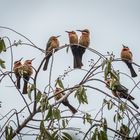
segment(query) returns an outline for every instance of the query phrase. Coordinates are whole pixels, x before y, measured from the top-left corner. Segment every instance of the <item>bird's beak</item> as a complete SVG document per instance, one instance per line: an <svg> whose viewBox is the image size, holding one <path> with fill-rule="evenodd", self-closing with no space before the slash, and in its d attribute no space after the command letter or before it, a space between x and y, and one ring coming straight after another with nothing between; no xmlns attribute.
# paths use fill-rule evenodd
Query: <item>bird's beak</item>
<svg viewBox="0 0 140 140"><path fill-rule="evenodd" d="M32 58L34 59L31 59L32 62L35 58Z"/></svg>
<svg viewBox="0 0 140 140"><path fill-rule="evenodd" d="M70 31L66 31L64 32L70 33Z"/></svg>
<svg viewBox="0 0 140 140"><path fill-rule="evenodd" d="M17 61L21 61L23 58L22 56L22 58Z"/></svg>
<svg viewBox="0 0 140 140"><path fill-rule="evenodd" d="M122 44L123 48L127 47L126 46Z"/></svg>
<svg viewBox="0 0 140 140"><path fill-rule="evenodd" d="M81 32L84 30L75 30Z"/></svg>
<svg viewBox="0 0 140 140"><path fill-rule="evenodd" d="M58 38L62 35L58 35L58 36L55 37Z"/></svg>

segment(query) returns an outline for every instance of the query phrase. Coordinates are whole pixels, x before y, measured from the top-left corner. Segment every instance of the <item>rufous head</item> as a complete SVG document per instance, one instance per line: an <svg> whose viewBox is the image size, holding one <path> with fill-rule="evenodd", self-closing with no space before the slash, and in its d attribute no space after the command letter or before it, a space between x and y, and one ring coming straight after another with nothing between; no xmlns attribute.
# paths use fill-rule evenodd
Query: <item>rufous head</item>
<svg viewBox="0 0 140 140"><path fill-rule="evenodd" d="M32 61L36 58L34 58L30 60L27 60L23 63L26 64L32 65Z"/></svg>

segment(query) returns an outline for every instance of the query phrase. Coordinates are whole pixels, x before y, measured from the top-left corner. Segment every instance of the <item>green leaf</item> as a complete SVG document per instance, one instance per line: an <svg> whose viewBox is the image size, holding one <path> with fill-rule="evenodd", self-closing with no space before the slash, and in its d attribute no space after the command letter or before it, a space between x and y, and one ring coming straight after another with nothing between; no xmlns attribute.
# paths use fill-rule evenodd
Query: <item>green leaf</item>
<svg viewBox="0 0 140 140"><path fill-rule="evenodd" d="M13 130L14 129L10 126L11 127L6 126L5 128L5 132L6 140L12 140Z"/></svg>
<svg viewBox="0 0 140 140"><path fill-rule="evenodd" d="M8 130L8 126L6 126L5 129L6 140L8 137L8 133L9 135Z"/></svg>
<svg viewBox="0 0 140 140"><path fill-rule="evenodd" d="M36 97L36 102L38 103L40 101L42 94L39 90Z"/></svg>
<svg viewBox="0 0 140 140"><path fill-rule="evenodd" d="M65 137L66 138L68 139L66 140L73 140L71 136L67 133L66 132L62 132Z"/></svg>
<svg viewBox="0 0 140 140"><path fill-rule="evenodd" d="M102 140L101 134L102 133L98 132L98 140Z"/></svg>
<svg viewBox="0 0 140 140"><path fill-rule="evenodd" d="M103 70L106 64L106 60L103 60L102 65L102 70Z"/></svg>
<svg viewBox="0 0 140 140"><path fill-rule="evenodd" d="M1 59L0 60L0 64L1 68L5 69L6 68L5 63L5 61Z"/></svg>
<svg viewBox="0 0 140 140"><path fill-rule="evenodd" d="M113 106L113 104L111 100L110 100L107 105L109 111L110 110L111 110Z"/></svg>
<svg viewBox="0 0 140 140"><path fill-rule="evenodd" d="M117 115L115 114L113 118L113 121L116 122Z"/></svg>
<svg viewBox="0 0 140 140"><path fill-rule="evenodd" d="M108 140L107 136L107 132L106 131L102 131L101 129L100 133L101 135L101 139L104 140Z"/></svg>
<svg viewBox="0 0 140 140"><path fill-rule="evenodd" d="M80 86L77 90L74 96L74 97L78 99L79 104L82 104L80 103L84 104L84 103L88 104L87 96L86 93L86 89L82 86Z"/></svg>
<svg viewBox="0 0 140 140"><path fill-rule="evenodd" d="M47 110L45 109L47 109L49 104L48 101L48 97L47 96L43 94L41 99L40 102L41 111L43 112Z"/></svg>
<svg viewBox="0 0 140 140"><path fill-rule="evenodd" d="M31 98L31 94L34 89L36 88L34 84L32 84L28 89L28 96L31 101L32 99Z"/></svg>
<svg viewBox="0 0 140 140"><path fill-rule="evenodd" d="M44 131L45 125L44 127L44 122L43 119L40 123L40 131Z"/></svg>
<svg viewBox="0 0 140 140"><path fill-rule="evenodd" d="M46 120L50 118L51 120L53 117L52 113L53 115L52 106L49 106L48 113L45 119Z"/></svg>
<svg viewBox="0 0 140 140"><path fill-rule="evenodd" d="M120 133L122 133L124 135L129 136L130 132L131 132L129 128L129 127L124 124L123 123L120 127Z"/></svg>
<svg viewBox="0 0 140 140"><path fill-rule="evenodd" d="M96 140L96 138L97 134L95 133L93 133L93 135L91 139L92 140Z"/></svg>
<svg viewBox="0 0 140 140"><path fill-rule="evenodd" d="M91 140L99 140L97 139L98 133L98 128L96 127L95 129L92 137Z"/></svg>
<svg viewBox="0 0 140 140"><path fill-rule="evenodd" d="M5 53L6 49L6 46L4 41L1 37L0 39L0 54L3 50Z"/></svg>
<svg viewBox="0 0 140 140"><path fill-rule="evenodd" d="M58 108L54 108L53 111L53 115L54 119L58 119L59 120L61 118L60 111Z"/></svg>
<svg viewBox="0 0 140 140"><path fill-rule="evenodd" d="M10 126L9 139L10 140L12 140L13 130L14 129Z"/></svg>
<svg viewBox="0 0 140 140"><path fill-rule="evenodd" d="M103 125L103 129L106 133L107 131L107 122L106 118L103 118L103 122L102 120Z"/></svg>
<svg viewBox="0 0 140 140"><path fill-rule="evenodd" d="M62 127L65 128L66 127L65 120L62 120Z"/></svg>
<svg viewBox="0 0 140 140"><path fill-rule="evenodd" d="M56 130L52 135L52 136L55 140L57 135L58 130Z"/></svg>
<svg viewBox="0 0 140 140"><path fill-rule="evenodd" d="M58 84L63 90L64 88L64 87L61 79L59 78L57 78L56 82L56 86Z"/></svg>

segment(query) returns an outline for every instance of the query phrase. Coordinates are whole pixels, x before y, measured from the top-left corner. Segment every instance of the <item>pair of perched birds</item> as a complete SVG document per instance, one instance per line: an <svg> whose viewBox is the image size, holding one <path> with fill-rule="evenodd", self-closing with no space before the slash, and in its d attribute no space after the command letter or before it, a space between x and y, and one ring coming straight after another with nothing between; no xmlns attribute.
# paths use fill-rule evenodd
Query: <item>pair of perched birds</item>
<svg viewBox="0 0 140 140"><path fill-rule="evenodd" d="M23 92L21 93L26 94L27 94L27 86L30 78L33 73L32 62L34 59L28 60L26 60L22 65L21 59L22 61L22 57L20 60L14 62L14 65L13 70L15 74L17 81L17 88L20 89L20 81L22 76L23 78L24 84L23 88Z"/></svg>
<svg viewBox="0 0 140 140"><path fill-rule="evenodd" d="M128 93L128 89L122 85L120 84L119 80L116 80L115 78L115 80L112 78L108 79L106 82L106 86L111 90L113 95L118 98L122 98L126 99L131 102L136 109L139 109L139 106L132 101L135 99L135 98ZM130 70L131 75L132 77L136 77L137 75L132 65L132 53L129 48L129 47L123 45L123 48L121 52L121 57L122 61L124 61Z"/></svg>

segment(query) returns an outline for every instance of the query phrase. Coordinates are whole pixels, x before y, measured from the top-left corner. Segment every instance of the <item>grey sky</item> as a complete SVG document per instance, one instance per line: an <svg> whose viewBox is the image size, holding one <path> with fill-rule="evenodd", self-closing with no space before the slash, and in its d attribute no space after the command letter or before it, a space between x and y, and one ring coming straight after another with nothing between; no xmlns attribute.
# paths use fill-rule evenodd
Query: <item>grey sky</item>
<svg viewBox="0 0 140 140"><path fill-rule="evenodd" d="M134 55L134 59L136 63L140 64L139 58L140 34L140 0L58 0L4 0L0 0L0 25L9 27L23 34L33 41L38 47L45 49L46 42L51 35L61 35L60 40L60 45L68 44L68 37L64 30L70 30L83 29L88 28L91 33L91 40L90 47L95 49L104 54L108 51L111 52L113 51L117 58L120 57L121 44L128 45L132 51ZM72 66L72 56L70 52L66 55L66 51L63 51L55 56L59 58L55 62L54 61L55 65L53 70L55 74L51 80L55 80L59 74L63 74L63 72L69 65ZM10 89L11 94L7 88L0 85L1 91L6 92L0 94L0 99L3 103L3 107L0 112L7 112L4 110L10 110L11 106L20 108L15 101L15 99L22 100L18 95L13 93L15 89ZM37 51L25 45L25 48L16 48L14 51L14 60L21 58L21 54L26 59L36 56L36 60L39 60L33 65L37 66L44 56L44 55ZM14 41L15 37L17 40L22 38L18 36L11 32L0 29L0 36L6 35L11 37ZM96 58L93 53L87 52L86 53L83 59L86 69L88 65L88 60L91 58ZM116 69L121 69L121 71L129 73L129 71L125 65L121 63L116 63ZM46 77L48 77L48 73L44 72L40 75L40 79L43 83L39 83L39 87L42 88L46 85L46 80L41 78L46 74ZM128 83L124 80L127 78L122 76L122 80L124 84L130 86L130 90L134 86L133 82ZM76 83L77 79L72 80L69 76L66 80L65 86L67 87L70 81ZM137 97L136 101L140 106L139 99L139 91L135 91L134 96ZM6 60L7 64L9 61L10 63L8 55L4 56L5 55L1 56ZM90 106L85 107L86 109L91 108L91 109L96 108L96 103L99 101L94 101L95 103L94 107ZM11 86L4 82L3 85L6 86ZM139 81L139 75L136 79L136 81ZM79 72L79 71L74 74L75 77ZM136 72L138 72L138 68L136 68Z"/></svg>

